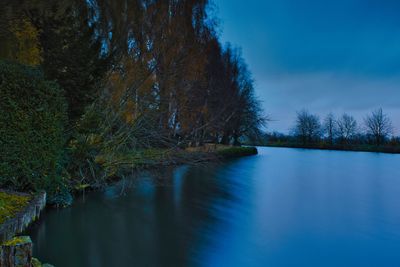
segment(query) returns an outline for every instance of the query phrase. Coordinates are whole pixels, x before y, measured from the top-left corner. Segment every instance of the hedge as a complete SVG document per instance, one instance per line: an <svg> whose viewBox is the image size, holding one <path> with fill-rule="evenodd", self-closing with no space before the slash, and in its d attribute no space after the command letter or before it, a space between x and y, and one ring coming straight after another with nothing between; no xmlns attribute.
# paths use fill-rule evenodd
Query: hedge
<svg viewBox="0 0 400 267"><path fill-rule="evenodd" d="M58 179L59 163L63 154L63 147L65 142L64 129L67 118L67 105L62 90L55 82L47 81L39 69L8 62L0 61L0 187L23 190L39 190L56 184L54 180Z"/></svg>

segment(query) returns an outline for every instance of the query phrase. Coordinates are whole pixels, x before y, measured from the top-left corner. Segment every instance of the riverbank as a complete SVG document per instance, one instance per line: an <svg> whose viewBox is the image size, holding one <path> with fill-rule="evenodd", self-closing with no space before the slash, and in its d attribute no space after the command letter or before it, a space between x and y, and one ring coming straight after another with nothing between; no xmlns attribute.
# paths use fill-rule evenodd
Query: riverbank
<svg viewBox="0 0 400 267"><path fill-rule="evenodd" d="M96 162L104 168L111 170L111 175L103 182L106 184L120 180L125 173L130 173L134 170L139 171L137 170L149 169L167 166L190 164L197 164L202 163L228 160L234 158L256 155L258 152L256 147L252 147L232 146L216 144L204 144L206 145L195 147L190 147L183 149L147 149L130 153L122 154L120 156L114 157L112 161L105 159L106 155L97 157ZM92 184L81 184L72 188L73 191L78 193L83 189L95 189L104 185L105 184L94 183Z"/></svg>
<svg viewBox="0 0 400 267"><path fill-rule="evenodd" d="M398 155L315 150L268 148L260 147L259 156L243 158L218 164L206 163L191 167L163 168L153 174L150 170L130 177L99 191L93 192L77 199L72 207L67 209L49 209L41 221L28 230L36 247L34 255L57 266L87 266L92 262L100 262L105 266L221 266L252 266L252 259L259 259L256 264L267 266L324 266L327 255L335 261L335 266L356 266L362 260L366 267L370 261L375 266L387 266L379 263L397 259L399 238L387 238L392 233L399 237L398 219L399 171L396 167L400 159ZM360 239L369 248L379 252L383 250L389 253L363 253L367 247L359 246ZM305 260L303 248L311 245L312 249ZM321 249L323 257L314 254L315 249ZM226 246L233 240L239 240L235 246ZM283 252L277 254L275 248L280 246ZM268 238L279 233L279 238ZM345 248L342 244L355 244ZM341 233L339 244L337 233ZM237 253L238 249L247 253ZM385 209L376 209L383 205ZM310 263L309 258L316 260Z"/></svg>
<svg viewBox="0 0 400 267"><path fill-rule="evenodd" d="M38 219L41 212L46 205L46 193L42 192L35 194L24 193L8 191L0 191L0 266L6 267L23 266L41 266L43 265L34 264L37 260L32 258L32 249L33 245L29 236L16 236L21 233L34 221Z"/></svg>
<svg viewBox="0 0 400 267"><path fill-rule="evenodd" d="M38 260L32 257L32 243L29 237L15 237L15 235L20 233L33 221L37 219L41 210L45 207L46 200L46 194L33 195L26 193L20 193L8 191L0 191L0 238L0 263L5 263L8 258L3 255L14 254L18 251L18 257L22 259L26 262L32 262L32 266L41 266ZM181 149L168 150L164 149L149 149L135 152L119 156L115 161L107 164L114 164L120 168L124 169L146 169L157 168L163 166L169 166L187 164L193 164L219 160L223 161L233 158L254 155L258 153L256 147L235 147L212 144L208 144L200 147ZM93 191L101 187L99 184L83 184L70 189L72 194L78 194L85 190L89 190ZM123 178L116 175L111 177L105 183L111 183ZM13 266L16 258L12 257L12 261L8 262L6 266ZM102 163L101 158L98 158L98 164Z"/></svg>
<svg viewBox="0 0 400 267"><path fill-rule="evenodd" d="M132 171L137 171L175 165L194 164L228 160L234 158L255 155L258 153L257 148L253 147L239 147L215 144L207 144L207 145L196 147L191 147L184 149L148 149L121 155L117 157L112 161L106 161L101 155L96 159L96 163L101 164L103 168L107 168L113 172L105 179L101 182L95 181L92 183L81 183L70 188L71 195L79 194L86 190L95 190L103 187L122 179L124 173L131 173ZM18 217L22 217L21 212L27 210L27 207L37 202L36 197L28 193L15 193L7 191L0 191L0 228L10 221ZM54 206L69 206L72 202L72 195L68 201L62 198L65 196L59 196L57 200L62 203ZM53 205L52 200L47 199L47 204ZM113 167L118 168L113 171ZM34 214L30 217L35 218Z"/></svg>
<svg viewBox="0 0 400 267"><path fill-rule="evenodd" d="M72 204L74 196L88 191L99 190L128 176L135 172L148 169L155 169L160 167L182 165L188 165L228 160L234 158L258 154L256 147L243 147L215 144L206 144L202 146L167 149L157 148L137 150L131 152L118 155L113 155L101 154L96 157L94 163L96 166L90 165L86 168L90 168L90 179L82 179L77 182L68 184L68 190L61 191L55 195L48 196L48 205L58 207L65 207ZM105 170L98 174L93 170Z"/></svg>
<svg viewBox="0 0 400 267"><path fill-rule="evenodd" d="M30 200L31 200L31 196L29 195L12 194L12 193L4 191L0 191L0 225L17 215L18 213L28 205Z"/></svg>
<svg viewBox="0 0 400 267"><path fill-rule="evenodd" d="M392 154L400 154L400 146L385 146L363 145L343 145L337 144L333 145L325 144L309 144L305 145L301 144L283 143L273 143L271 144L264 144L259 146L270 147L276 147L295 148L308 149L327 150L342 151L365 152L385 153Z"/></svg>

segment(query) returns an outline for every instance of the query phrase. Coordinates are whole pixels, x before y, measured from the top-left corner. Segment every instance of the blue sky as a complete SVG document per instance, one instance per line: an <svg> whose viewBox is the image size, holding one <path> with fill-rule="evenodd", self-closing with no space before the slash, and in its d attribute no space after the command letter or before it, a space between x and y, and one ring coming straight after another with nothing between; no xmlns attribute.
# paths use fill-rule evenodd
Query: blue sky
<svg viewBox="0 0 400 267"><path fill-rule="evenodd" d="M339 115L345 111L356 117L361 125L366 114L381 106L392 119L398 135L400 132L400 0L337 0L333 1L309 0L215 0L215 11L220 20L221 38L223 42L229 42L240 47L256 81L256 91L264 106L265 111L273 118L268 129L286 132L291 127L296 111L305 108L323 117L331 111Z"/></svg>

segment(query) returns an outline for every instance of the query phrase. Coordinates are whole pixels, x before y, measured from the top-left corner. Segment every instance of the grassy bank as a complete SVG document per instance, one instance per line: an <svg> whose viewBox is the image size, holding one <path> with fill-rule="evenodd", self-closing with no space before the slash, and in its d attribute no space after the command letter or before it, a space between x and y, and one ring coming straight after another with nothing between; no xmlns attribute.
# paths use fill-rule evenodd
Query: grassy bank
<svg viewBox="0 0 400 267"><path fill-rule="evenodd" d="M257 149L254 147L244 147L211 144L203 146L197 147L192 147L185 149L148 149L125 154L116 159L116 161L107 164L114 164L118 166L135 167L149 167L170 165L183 164L190 164L209 161L217 159L223 160L224 159L254 155L258 153Z"/></svg>
<svg viewBox="0 0 400 267"><path fill-rule="evenodd" d="M311 149L328 150L347 151L370 152L385 153L396 154L400 154L400 147L396 146L386 146L364 145L343 145L337 144L333 145L325 144L306 144L308 145L289 143L270 143L263 146L270 147L281 147L294 148Z"/></svg>
<svg viewBox="0 0 400 267"><path fill-rule="evenodd" d="M5 192L0 191L0 224L15 216L28 205L30 200L31 200L31 197L27 196L23 196Z"/></svg>
<svg viewBox="0 0 400 267"><path fill-rule="evenodd" d="M191 147L184 149L148 149L132 151L131 153L125 153L118 156L113 156L112 159L107 159L107 155L100 156L96 158L96 163L100 164L103 168L108 169L113 175L109 176L117 175L119 171L138 169L144 169L165 166L188 164L194 164L204 162L254 155L258 153L256 147L237 147L212 144L198 147Z"/></svg>
<svg viewBox="0 0 400 267"><path fill-rule="evenodd" d="M78 193L84 190L93 190L119 180L123 177L130 174L134 171L157 168L165 166L170 166L188 164L194 164L221 161L228 159L254 155L258 153L256 147L237 147L215 144L210 144L198 147L191 147L184 149L150 149L136 150L129 153L121 154L117 156L108 157L108 155L99 155L96 159L96 163L103 169L107 170L107 177L100 179L103 183L98 183L99 179L93 179L89 181L77 184L72 188L72 193Z"/></svg>
<svg viewBox="0 0 400 267"><path fill-rule="evenodd" d="M183 147L199 143L193 141L192 121L185 129L191 134L180 133L179 136L185 136L185 140L171 133L168 125L161 125L159 121L167 121L162 110L150 108L144 112L138 112L137 106L133 103L125 107L125 98L108 101L109 96L99 99L95 97L86 103L82 103L79 114L73 114L64 87L50 81L41 68L0 61L0 76L4 78L0 85L0 98L4 100L4 105L0 105L0 113L5 115L0 117L0 188L22 192L46 192L48 204L59 206L70 205L73 193L93 187L102 187L113 181L129 175L133 170L169 165L190 164L256 154L256 149L231 147L218 144L205 144L204 146L184 149ZM233 141L233 136L224 136L225 141ZM217 135L203 132L203 138Z"/></svg>
<svg viewBox="0 0 400 267"><path fill-rule="evenodd" d="M48 203L52 206L69 206L73 201L73 195L78 194L84 191L96 190L130 175L134 171L139 171L145 169L152 169L166 166L170 166L186 164L196 164L200 163L221 161L228 159L258 154L256 147L236 147L213 144L208 144L200 147L192 147L185 149L149 149L135 150L130 152L117 155L113 155L101 154L97 156L92 164L88 165L90 177L85 176L81 179L75 179L75 183L70 182L65 184L66 190L52 196L48 198ZM13 217L29 203L30 198L0 191L0 224L9 218Z"/></svg>
<svg viewBox="0 0 400 267"><path fill-rule="evenodd" d="M168 166L186 164L192 164L209 161L217 159L217 154L203 151L189 151L181 149L143 149L117 155L113 155L109 159L107 155L99 155L96 159L96 163L100 165L102 169L107 170L107 176L111 179L104 179L112 181L118 179L125 173L133 170L137 170L161 167L162 166Z"/></svg>

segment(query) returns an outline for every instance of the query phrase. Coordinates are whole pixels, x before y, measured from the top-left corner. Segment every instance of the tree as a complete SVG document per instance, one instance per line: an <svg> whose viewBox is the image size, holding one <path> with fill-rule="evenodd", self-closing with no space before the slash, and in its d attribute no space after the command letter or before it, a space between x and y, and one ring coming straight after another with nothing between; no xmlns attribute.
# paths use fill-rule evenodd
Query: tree
<svg viewBox="0 0 400 267"><path fill-rule="evenodd" d="M372 135L374 137L375 143L378 146L384 143L386 138L391 134L393 129L391 120L390 119L385 113L384 115L382 108L379 108L371 113L370 115L366 117L364 121L368 134Z"/></svg>
<svg viewBox="0 0 400 267"><path fill-rule="evenodd" d="M0 59L5 59L28 65L35 66L40 64L42 60L41 47L39 41L39 31L30 21L28 17L20 9L22 8L16 2L5 0L0 3Z"/></svg>
<svg viewBox="0 0 400 267"><path fill-rule="evenodd" d="M348 143L357 133L358 128L357 127L357 122L354 117L345 113L337 120L337 126L339 138L342 142L344 142Z"/></svg>
<svg viewBox="0 0 400 267"><path fill-rule="evenodd" d="M107 57L102 52L102 44L101 37L96 34L95 29L96 24L91 21L87 4L83 1L61 1L56 4L49 4L53 11L43 10L33 7L26 10L30 15L30 19L40 31L40 41L43 52L43 61L42 66L46 76L52 80L56 80L64 90L68 103L69 117L72 122L78 119L83 113L85 108L96 99L99 93L100 83L103 79L108 66Z"/></svg>
<svg viewBox="0 0 400 267"><path fill-rule="evenodd" d="M320 138L321 130L321 126L319 117L316 115L310 114L307 110L303 110L299 112L297 112L297 116L296 121L294 128L294 133L301 141L304 144L312 143Z"/></svg>
<svg viewBox="0 0 400 267"><path fill-rule="evenodd" d="M83 114L84 108L97 97L99 83L104 76L107 68L107 54L103 49L103 37L98 30L96 22L88 0L64 0L54 1L38 0L34 1L24 0L13 1L5 0L0 4L0 58L9 59L28 65L40 65L47 79L57 81L64 91L68 102L69 116L73 121Z"/></svg>
<svg viewBox="0 0 400 267"><path fill-rule="evenodd" d="M156 121L159 132L172 139L187 140L200 144L205 140L221 140L225 143L238 143L241 136L254 137L258 135L265 122L260 105L254 94L253 81L239 50L229 45L223 48L218 39L213 18L208 15L209 0L98 0L94 1L76 0L47 1L43 0L6 0L8 3L0 12L17 18L26 17L31 26L39 43L38 49L33 49L31 54L40 55L40 65L48 79L57 81L64 90L68 103L71 129L76 129L79 120L94 102L98 101L109 106L103 109L113 113L112 122L121 120L133 126L135 120L148 113ZM1 27L0 36L8 36L7 27ZM0 39L0 43L11 45L13 41ZM9 49L3 53L8 55ZM122 127L128 130L128 125Z"/></svg>
<svg viewBox="0 0 400 267"><path fill-rule="evenodd" d="M328 139L330 144L332 145L335 137L337 134L337 127L335 117L333 113L329 113L325 118L324 120L323 127L324 132L326 135Z"/></svg>
<svg viewBox="0 0 400 267"><path fill-rule="evenodd" d="M218 98L211 102L217 104L215 123L221 143L225 144L232 143L238 146L240 137L246 137L252 141L257 139L262 135L260 129L265 126L266 119L262 114L262 110L258 101L254 94L254 83L250 73L242 57L240 49L233 48L228 44L222 54L222 74L220 78L221 83L216 95ZM219 79L215 75L214 80ZM211 90L215 90L215 88L208 88Z"/></svg>

